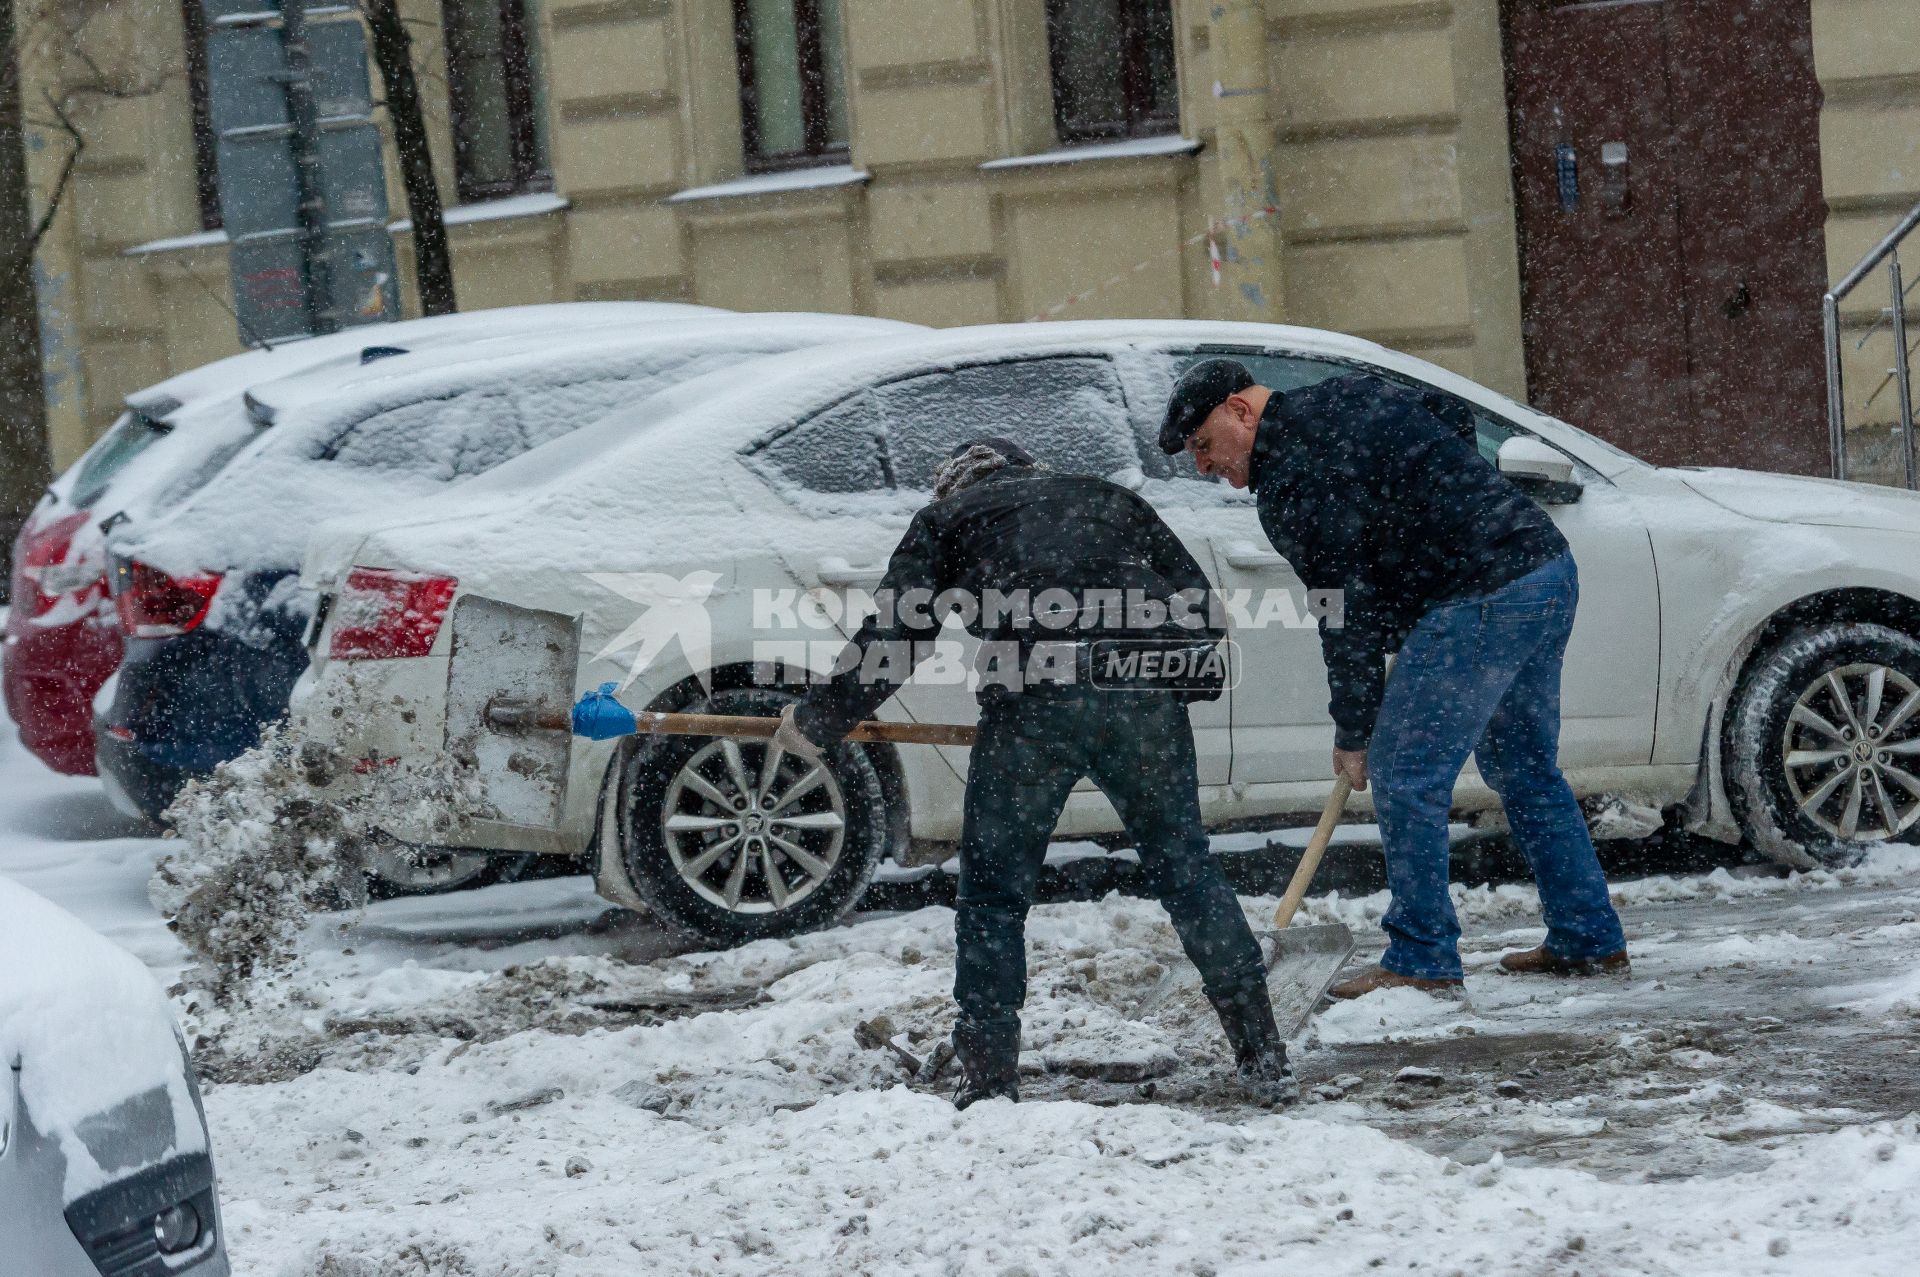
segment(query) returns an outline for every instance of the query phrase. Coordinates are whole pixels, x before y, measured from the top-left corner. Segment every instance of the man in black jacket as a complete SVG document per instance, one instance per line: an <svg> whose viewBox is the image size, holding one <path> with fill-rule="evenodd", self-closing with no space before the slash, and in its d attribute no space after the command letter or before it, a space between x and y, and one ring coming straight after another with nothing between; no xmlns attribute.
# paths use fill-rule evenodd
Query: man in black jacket
<svg viewBox="0 0 1920 1277"><path fill-rule="evenodd" d="M1448 893L1448 817L1453 787L1470 753L1502 802L1539 885L1548 934L1541 947L1501 959L1508 972L1583 975L1627 970L1625 943L1583 816L1557 764L1561 666L1577 603L1579 580L1569 546L1543 510L1477 453L1471 414L1456 401L1356 371L1284 395L1259 385L1239 362L1218 358L1195 365L1174 389L1159 443L1169 454L1188 450L1202 472L1254 491L1263 530L1309 589L1343 591L1342 624L1320 623L1335 729L1333 768L1361 791L1372 781L1394 903L1383 921L1390 943L1378 966L1333 988L1335 997L1357 997L1381 987L1455 988L1462 984L1457 923ZM1389 679L1385 658L1398 653Z"/></svg>
<svg viewBox="0 0 1920 1277"><path fill-rule="evenodd" d="M1215 667L1221 633L1210 618L1211 585L1199 565L1147 502L1127 489L1098 479L1047 473L1015 443L990 438L957 448L935 475L935 500L916 514L876 591L880 613L865 622L836 666L837 674L786 711L776 745L807 758L841 737L889 697L952 612L982 641L981 722L967 780L956 915L955 1054L964 1072L956 1106L996 1097L1016 1099L1020 1020L1026 985L1024 924L1048 842L1069 793L1082 776L1091 777L1113 803L1229 1037L1244 1084L1263 1102L1286 1101L1297 1093L1267 994L1263 956L1203 833L1187 700L1217 697L1218 681L1196 694L1186 677L1164 671Z"/></svg>

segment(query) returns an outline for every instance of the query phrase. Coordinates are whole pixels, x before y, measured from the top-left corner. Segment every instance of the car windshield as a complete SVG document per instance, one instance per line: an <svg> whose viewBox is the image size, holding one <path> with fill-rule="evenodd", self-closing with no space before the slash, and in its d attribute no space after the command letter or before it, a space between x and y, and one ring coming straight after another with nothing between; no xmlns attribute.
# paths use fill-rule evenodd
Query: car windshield
<svg viewBox="0 0 1920 1277"><path fill-rule="evenodd" d="M102 496L112 481L129 463L170 430L170 426L136 411L129 411L122 414L83 459L77 468L70 498L73 505L82 508L90 507Z"/></svg>

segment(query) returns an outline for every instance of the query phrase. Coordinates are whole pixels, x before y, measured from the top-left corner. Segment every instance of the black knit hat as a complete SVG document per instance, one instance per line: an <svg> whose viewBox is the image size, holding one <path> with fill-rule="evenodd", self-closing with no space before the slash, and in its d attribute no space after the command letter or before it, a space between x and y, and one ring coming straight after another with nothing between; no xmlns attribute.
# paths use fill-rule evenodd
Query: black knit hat
<svg viewBox="0 0 1920 1277"><path fill-rule="evenodd" d="M1184 450L1190 438L1213 412L1230 397L1257 384L1245 366L1231 358L1213 358L1197 363L1183 374L1173 389L1158 440L1160 446L1167 454L1178 454Z"/></svg>
<svg viewBox="0 0 1920 1277"><path fill-rule="evenodd" d="M1032 468L1037 465L1036 459L1026 450L1016 443L1003 437L979 437L957 444L948 454L949 459L959 457L975 446L986 447L1015 464Z"/></svg>

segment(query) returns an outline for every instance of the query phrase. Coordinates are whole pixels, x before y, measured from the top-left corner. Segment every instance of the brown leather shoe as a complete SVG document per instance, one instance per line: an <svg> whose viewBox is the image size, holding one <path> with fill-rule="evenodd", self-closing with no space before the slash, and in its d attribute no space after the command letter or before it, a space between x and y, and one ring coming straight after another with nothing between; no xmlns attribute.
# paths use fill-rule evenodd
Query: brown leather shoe
<svg viewBox="0 0 1920 1277"><path fill-rule="evenodd" d="M1375 964L1355 976L1335 984L1328 989L1328 996L1337 1000L1350 1000L1359 998L1380 989L1397 988L1411 988L1430 993L1455 993L1464 989L1464 982L1459 979L1428 979L1397 974Z"/></svg>
<svg viewBox="0 0 1920 1277"><path fill-rule="evenodd" d="M1580 960L1565 958L1551 953L1543 946L1530 950L1506 954L1500 960L1500 966L1505 973L1525 975L1547 975L1561 977L1586 977L1608 975L1627 975L1631 973L1629 956L1625 950L1601 958Z"/></svg>

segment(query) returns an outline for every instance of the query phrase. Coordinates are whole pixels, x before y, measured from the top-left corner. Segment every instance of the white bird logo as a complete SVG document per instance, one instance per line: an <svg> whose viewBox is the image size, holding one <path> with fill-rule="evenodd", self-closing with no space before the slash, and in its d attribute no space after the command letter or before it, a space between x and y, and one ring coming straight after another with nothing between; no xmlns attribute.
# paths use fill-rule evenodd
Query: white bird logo
<svg viewBox="0 0 1920 1277"><path fill-rule="evenodd" d="M703 687L708 683L711 654L711 619L705 604L721 578L719 573L702 570L677 578L657 573L588 573L589 580L644 607L643 613L603 647L593 659L600 660L636 648L627 674L617 690L624 690L676 639Z"/></svg>

